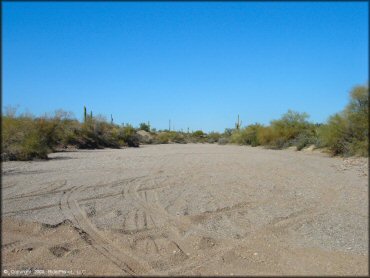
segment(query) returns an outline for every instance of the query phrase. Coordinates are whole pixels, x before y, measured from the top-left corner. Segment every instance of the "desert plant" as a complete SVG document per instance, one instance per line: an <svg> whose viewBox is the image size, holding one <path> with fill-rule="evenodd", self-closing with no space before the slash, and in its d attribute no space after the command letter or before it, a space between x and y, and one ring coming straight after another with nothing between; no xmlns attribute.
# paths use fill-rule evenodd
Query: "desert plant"
<svg viewBox="0 0 370 278"><path fill-rule="evenodd" d="M219 142L217 141L221 138L221 134L217 132L211 132L207 134L207 142L210 143L214 143Z"/></svg>
<svg viewBox="0 0 370 278"><path fill-rule="evenodd" d="M27 117L21 117L17 118L13 117L3 116L2 119L2 160L30 160L34 158L40 158L44 159L47 158L47 154L51 151L48 147L43 136L40 131L36 126L33 118Z"/></svg>
<svg viewBox="0 0 370 278"><path fill-rule="evenodd" d="M319 130L319 136L322 140L323 146L327 147L333 155L343 154L349 152L349 145L350 135L348 131L349 122L340 114L335 114L328 119L328 123L322 126Z"/></svg>
<svg viewBox="0 0 370 278"><path fill-rule="evenodd" d="M229 143L229 139L225 137L221 137L218 141L218 144L223 145L228 144Z"/></svg>
<svg viewBox="0 0 370 278"><path fill-rule="evenodd" d="M147 123L143 123L145 122L141 123L140 122L139 128L140 130L144 130L145 131L150 132L150 126L149 122Z"/></svg>
<svg viewBox="0 0 370 278"><path fill-rule="evenodd" d="M235 130L231 136L230 138L230 142L233 143L243 145L249 145L256 146L260 145L257 135L259 131L262 126L261 125L256 123L257 124L250 125L240 130Z"/></svg>
<svg viewBox="0 0 370 278"><path fill-rule="evenodd" d="M170 135L169 137L169 132L160 132L157 136L155 142L161 144L165 144L169 143Z"/></svg>
<svg viewBox="0 0 370 278"><path fill-rule="evenodd" d="M236 121L235 126L236 130L239 130L241 127L242 122L241 122L239 118L239 114L238 113L237 123Z"/></svg>
<svg viewBox="0 0 370 278"><path fill-rule="evenodd" d="M84 121L86 124L87 117L87 113L86 106L84 106Z"/></svg>
<svg viewBox="0 0 370 278"><path fill-rule="evenodd" d="M122 128L121 127L119 138L121 142L121 144L126 145L130 147L139 147L140 142L139 137L136 133L135 129L130 125L128 123L127 125Z"/></svg>
<svg viewBox="0 0 370 278"><path fill-rule="evenodd" d="M350 101L349 103L342 112L329 117L327 124L320 127L318 133L322 146L327 147L333 155L346 155L344 156L354 155L369 156L369 138L369 124L368 119L369 115L368 111L369 101L369 90L368 86L357 86L352 89L350 93Z"/></svg>

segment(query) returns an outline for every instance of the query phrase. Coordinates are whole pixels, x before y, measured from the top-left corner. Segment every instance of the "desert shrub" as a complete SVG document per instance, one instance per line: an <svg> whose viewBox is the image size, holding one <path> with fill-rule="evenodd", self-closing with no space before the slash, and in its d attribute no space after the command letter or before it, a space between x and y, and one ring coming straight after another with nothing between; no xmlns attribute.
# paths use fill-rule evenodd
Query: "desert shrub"
<svg viewBox="0 0 370 278"><path fill-rule="evenodd" d="M169 132L161 132L156 136L155 141L156 143L161 144L165 144L169 143L170 135L169 137Z"/></svg>
<svg viewBox="0 0 370 278"><path fill-rule="evenodd" d="M344 156L355 155L368 156L369 152L368 148L369 148L368 138L369 134L368 112L369 98L369 91L368 86L357 86L350 92L350 102L342 112L329 117L327 124L320 127L318 132L321 145L328 148L332 155L346 155Z"/></svg>
<svg viewBox="0 0 370 278"><path fill-rule="evenodd" d="M260 145L259 141L258 140L258 133L261 129L262 127L263 126L257 123L256 124L250 125L245 128L244 134L246 143L251 145L252 146L256 146Z"/></svg>
<svg viewBox="0 0 370 278"><path fill-rule="evenodd" d="M261 125L256 123L257 124L250 125L246 127L239 130L235 130L232 134L230 138L230 142L233 143L243 145L247 145L256 146L260 145L259 141L257 136L259 131L262 127Z"/></svg>
<svg viewBox="0 0 370 278"><path fill-rule="evenodd" d="M242 131L240 130L238 130L234 132L230 137L230 143L237 144L243 145L241 144L243 144Z"/></svg>
<svg viewBox="0 0 370 278"><path fill-rule="evenodd" d="M273 140L275 136L274 133L273 129L269 126L265 127L261 127L258 131L257 136L257 141L258 141L260 145L269 145Z"/></svg>
<svg viewBox="0 0 370 278"><path fill-rule="evenodd" d="M207 142L207 135L201 130L197 130L187 135L186 141L190 143L203 143Z"/></svg>
<svg viewBox="0 0 370 278"><path fill-rule="evenodd" d="M221 137L221 134L217 132L211 132L207 134L207 142L210 143L214 143L218 142Z"/></svg>
<svg viewBox="0 0 370 278"><path fill-rule="evenodd" d="M196 130L198 131L194 131L192 134L193 137L197 137L200 138L204 136L206 134L201 130Z"/></svg>
<svg viewBox="0 0 370 278"><path fill-rule="evenodd" d="M149 122L147 123L140 123L139 128L139 130L143 130L149 132L150 132L150 126Z"/></svg>
<svg viewBox="0 0 370 278"><path fill-rule="evenodd" d="M306 119L308 118L308 114L304 113L301 113L289 110L286 114L283 115L281 119L277 120L271 122L271 127L273 131L273 137L271 143L279 148L283 147L285 143L296 138L300 133L305 131L308 128L309 124Z"/></svg>
<svg viewBox="0 0 370 278"><path fill-rule="evenodd" d="M105 118L106 117L100 116L98 116L93 118L92 126L94 135L94 139L96 140L98 147L102 147L119 148L119 142L118 133L119 135L117 128L114 124L108 123Z"/></svg>
<svg viewBox="0 0 370 278"><path fill-rule="evenodd" d="M229 137L233 134L235 129L230 128L226 128L224 131L223 136L225 137Z"/></svg>
<svg viewBox="0 0 370 278"><path fill-rule="evenodd" d="M96 135L93 130L92 127L85 125L87 124L82 124L75 128L72 135L67 138L67 144L69 145L73 145L80 149L92 149L99 148L98 140Z"/></svg>
<svg viewBox="0 0 370 278"><path fill-rule="evenodd" d="M109 147L117 148L123 145L135 147L139 147L139 139L134 128L131 126L120 127L112 123L108 123L103 116L89 117L82 123L72 118L70 113L59 110L55 112L54 116L44 116L35 118L31 115L24 115L17 116L12 109L11 112L2 116L2 160L29 160L35 158L47 158L47 154L60 148L68 145L72 145L82 149L89 149Z"/></svg>
<svg viewBox="0 0 370 278"><path fill-rule="evenodd" d="M138 133L137 134L139 138L140 144L152 144L154 142L153 139L153 135L150 133L144 130L140 130L136 132Z"/></svg>
<svg viewBox="0 0 370 278"><path fill-rule="evenodd" d="M53 116L49 116L45 115L45 116L34 119L35 128L38 130L48 148L54 151L56 147L64 146L67 144L70 137L73 136L73 127L76 127L77 121L72 119L70 113L62 110L57 110Z"/></svg>
<svg viewBox="0 0 370 278"><path fill-rule="evenodd" d="M225 137L221 137L218 141L218 144L223 145L230 143L229 142L229 138Z"/></svg>
<svg viewBox="0 0 370 278"><path fill-rule="evenodd" d="M29 160L37 158L45 159L50 151L46 143L45 137L43 137L32 118L25 117L21 117L17 118L6 116L2 116L2 160Z"/></svg>
<svg viewBox="0 0 370 278"><path fill-rule="evenodd" d="M71 144L83 149L104 148L104 147L117 148L121 146L138 147L140 143L140 139L135 129L131 125L127 124L121 127L112 123L108 123L104 116L98 116L91 118L90 117L83 123L76 127L73 131L73 135L68 138L68 144Z"/></svg>
<svg viewBox="0 0 370 278"><path fill-rule="evenodd" d="M317 145L318 143L316 133L314 129L310 129L312 130L307 130L300 133L298 135L292 142L292 145L296 146L298 151L310 145Z"/></svg>
<svg viewBox="0 0 370 278"><path fill-rule="evenodd" d="M349 151L349 146L348 142L350 137L348 131L348 121L342 116L344 115L336 114L329 118L327 124L323 125L319 130L319 135L323 142L323 146L327 147L333 155L336 155L346 153Z"/></svg>
<svg viewBox="0 0 370 278"><path fill-rule="evenodd" d="M179 143L183 144L186 143L185 137L182 133L178 132L170 132L170 141L174 143Z"/></svg>
<svg viewBox="0 0 370 278"><path fill-rule="evenodd" d="M164 132L160 132L156 137L154 141L158 144L176 143L180 143L182 144L187 143L186 140L186 139L183 133L174 131L166 131Z"/></svg>
<svg viewBox="0 0 370 278"><path fill-rule="evenodd" d="M130 125L126 125L120 129L118 138L121 145L125 145L131 147L139 147L140 141L139 142L139 137L136 133L135 129Z"/></svg>
<svg viewBox="0 0 370 278"><path fill-rule="evenodd" d="M269 127L263 127L259 126L254 128L256 131L256 135L255 139L257 144L265 145L269 147L279 149L294 145L298 142L297 138L298 138L300 134L307 134L305 135L301 135L300 141L300 145L308 143L303 138L309 133L308 130L312 129L312 125L307 120L309 114L296 112L289 109L280 119L272 121Z"/></svg>
<svg viewBox="0 0 370 278"><path fill-rule="evenodd" d="M357 86L351 91L350 96L350 102L345 109L344 113L349 122L349 126L348 126L351 139L349 155L357 155L368 156L369 148L368 142L369 138L369 90L368 86Z"/></svg>

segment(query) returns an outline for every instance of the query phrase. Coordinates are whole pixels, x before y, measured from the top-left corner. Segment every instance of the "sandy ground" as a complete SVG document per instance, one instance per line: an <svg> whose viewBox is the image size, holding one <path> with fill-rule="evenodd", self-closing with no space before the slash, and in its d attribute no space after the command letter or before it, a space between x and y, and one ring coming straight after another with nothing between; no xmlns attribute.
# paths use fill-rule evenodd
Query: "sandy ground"
<svg viewBox="0 0 370 278"><path fill-rule="evenodd" d="M224 146L204 144L170 145L158 145L116 150L111 149L58 153L52 153L50 161L6 162L2 164L2 246L3 274L18 271L50 275L61 269L65 274L106 275L352 275L368 275L368 159L353 159L333 158L321 153L306 151L298 152L291 150L278 151L242 146Z"/></svg>

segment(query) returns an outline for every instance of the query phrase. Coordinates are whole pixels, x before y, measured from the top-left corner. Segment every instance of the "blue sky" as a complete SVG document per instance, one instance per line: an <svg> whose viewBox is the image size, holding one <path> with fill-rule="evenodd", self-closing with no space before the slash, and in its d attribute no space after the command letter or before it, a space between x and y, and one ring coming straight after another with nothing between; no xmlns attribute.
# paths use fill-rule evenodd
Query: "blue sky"
<svg viewBox="0 0 370 278"><path fill-rule="evenodd" d="M110 2L49 2L40 3L4 2L3 7L3 107L18 105L21 112L26 110L38 115L61 108L73 112L77 119L81 119L84 105L95 114L104 114L109 119L112 113L116 123L129 122L135 126L144 121L150 121L153 127L160 129L167 128L169 118L176 129L197 129L222 131L227 127L233 127L238 113L245 124L257 122L268 124L270 120L278 118L289 109L308 113L313 122L323 122L330 115L343 109L347 102L350 90L353 86L368 83L368 2L286 2L271 3L237 2L176 2L172 3L160 2Z"/></svg>

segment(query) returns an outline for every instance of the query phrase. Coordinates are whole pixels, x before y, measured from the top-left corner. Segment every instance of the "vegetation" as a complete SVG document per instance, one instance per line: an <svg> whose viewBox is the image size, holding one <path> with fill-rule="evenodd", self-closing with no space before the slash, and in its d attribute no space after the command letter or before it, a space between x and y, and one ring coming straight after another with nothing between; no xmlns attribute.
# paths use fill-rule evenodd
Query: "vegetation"
<svg viewBox="0 0 370 278"><path fill-rule="evenodd" d="M82 123L72 118L70 113L65 112L61 110L55 112L54 116L49 116L35 117L31 115L24 115L16 116L14 109L9 109L2 117L2 160L29 160L37 158L42 159L46 159L48 153L71 146L81 149L88 149L109 147L114 148L118 148L122 146L138 147L139 143L135 128L128 125L124 126L119 126L112 123L108 123L104 117L100 116L92 117L92 112L88 117L86 113L86 108L84 108L84 122Z"/></svg>
<svg viewBox="0 0 370 278"><path fill-rule="evenodd" d="M313 124L308 121L308 114L296 112L290 110L279 119L271 121L270 126L265 126L258 124L250 125L242 129L237 124L234 130L225 130L223 141L224 144L228 137L230 142L235 144L256 146L261 145L269 148L280 149L295 145L298 151L311 144L318 148L327 148L332 155L342 155L347 156L351 155L368 156L368 152L369 124L368 120L369 98L369 90L368 86L358 86L353 89L350 94L350 101L346 108L341 112L331 116L326 124Z"/></svg>
<svg viewBox="0 0 370 278"><path fill-rule="evenodd" d="M351 91L349 103L343 111L330 117L327 124L320 127L319 132L319 136L321 140L321 146L327 147L333 155L343 155L347 156L352 155L369 156L369 121L368 123L369 115L369 90L368 86L358 86Z"/></svg>
<svg viewBox="0 0 370 278"><path fill-rule="evenodd" d="M333 155L342 155L346 156L353 155L368 156L369 121L369 90L368 86L357 86L350 92L350 101L343 111L330 117L326 124L315 124L308 121L308 114L290 110L279 119L271 121L270 125L266 126L257 123L242 127L239 115L234 129L227 128L223 133L215 132L206 133L201 130L197 130L193 132L186 132L170 130L158 131L151 128L149 123L141 123L137 129L128 124L119 126L113 123L112 114L110 123L102 116L98 115L93 117L92 110L88 116L85 106L82 123L73 118L71 114L61 110L55 112L54 116L47 116L37 117L27 114L16 115L15 109L8 109L2 117L2 160L30 160L35 158L46 159L48 153L71 146L82 149L102 148L106 147L119 148L123 146L134 147L139 147L140 143L145 144L190 143L211 143L226 144L230 143L242 145L263 146L269 148L280 149L293 146L300 150L307 146L312 145L318 148L326 148Z"/></svg>
<svg viewBox="0 0 370 278"><path fill-rule="evenodd" d="M145 131L150 132L150 124L149 122L147 123L140 123L139 128L140 130L144 130Z"/></svg>

